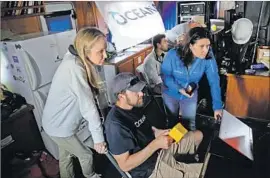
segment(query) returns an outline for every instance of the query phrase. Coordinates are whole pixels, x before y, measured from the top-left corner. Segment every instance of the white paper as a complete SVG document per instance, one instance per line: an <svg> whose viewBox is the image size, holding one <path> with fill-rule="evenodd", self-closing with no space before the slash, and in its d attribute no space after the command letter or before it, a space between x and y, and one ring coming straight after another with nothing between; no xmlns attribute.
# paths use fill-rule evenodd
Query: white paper
<svg viewBox="0 0 270 178"><path fill-rule="evenodd" d="M223 114L219 133L219 138L221 139L235 149L250 159L253 160L253 152L252 154L253 140L252 129L237 118L225 110L223 110Z"/></svg>

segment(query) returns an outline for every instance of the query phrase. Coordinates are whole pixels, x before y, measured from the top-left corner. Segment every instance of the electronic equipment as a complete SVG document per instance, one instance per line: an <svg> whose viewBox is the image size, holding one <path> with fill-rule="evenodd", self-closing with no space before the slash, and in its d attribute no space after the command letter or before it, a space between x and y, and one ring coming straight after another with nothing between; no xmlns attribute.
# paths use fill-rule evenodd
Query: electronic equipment
<svg viewBox="0 0 270 178"><path fill-rule="evenodd" d="M205 3L203 2L197 2L195 3L178 3L177 8L177 24L178 24L189 21L194 20L204 24L205 18Z"/></svg>
<svg viewBox="0 0 270 178"><path fill-rule="evenodd" d="M235 21L240 18L243 18L244 17L243 13L237 13L235 9L228 9L230 10L225 10L224 13L225 26L225 30L230 30L233 23Z"/></svg>
<svg viewBox="0 0 270 178"><path fill-rule="evenodd" d="M241 15L244 16L245 6L245 2L243 1L235 1L235 9L236 13Z"/></svg>
<svg viewBox="0 0 270 178"><path fill-rule="evenodd" d="M44 15L44 19L45 18L48 30L48 31L53 32L60 32L73 29L71 18L70 19L71 10L66 11L56 12L50 14Z"/></svg>
<svg viewBox="0 0 270 178"><path fill-rule="evenodd" d="M197 87L196 83L192 82L190 83L189 83L186 89L185 88L186 93L190 95L191 96L193 92Z"/></svg>

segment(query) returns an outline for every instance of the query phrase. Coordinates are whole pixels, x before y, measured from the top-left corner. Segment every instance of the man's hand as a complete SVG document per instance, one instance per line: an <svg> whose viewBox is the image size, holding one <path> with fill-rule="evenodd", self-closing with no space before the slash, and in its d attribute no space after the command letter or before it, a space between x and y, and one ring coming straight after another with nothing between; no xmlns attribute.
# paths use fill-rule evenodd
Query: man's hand
<svg viewBox="0 0 270 178"><path fill-rule="evenodd" d="M188 25L189 26L189 30L190 29L197 27L202 27L202 25L198 22L191 20L193 21L190 21Z"/></svg>
<svg viewBox="0 0 270 178"><path fill-rule="evenodd" d="M189 98L192 98L194 94L193 92L190 96L188 93L186 93L185 89L181 88L183 89L179 89L179 92L185 96Z"/></svg>
<svg viewBox="0 0 270 178"><path fill-rule="evenodd" d="M152 131L154 132L155 138L156 138L161 135L168 135L170 130L171 129L161 130L163 129L158 129L154 127L152 127Z"/></svg>
<svg viewBox="0 0 270 178"><path fill-rule="evenodd" d="M103 154L107 152L107 149L106 142L100 142L102 143L98 143L94 144L94 148L99 154Z"/></svg>
<svg viewBox="0 0 270 178"><path fill-rule="evenodd" d="M166 133L160 135L153 141L156 148L158 149L162 148L160 149L168 149L170 147L174 140L169 136L168 137L168 133L167 135L163 135Z"/></svg>
<svg viewBox="0 0 270 178"><path fill-rule="evenodd" d="M179 45L184 45L185 41L185 35L187 34L184 33L180 35L179 35L176 40L176 44Z"/></svg>

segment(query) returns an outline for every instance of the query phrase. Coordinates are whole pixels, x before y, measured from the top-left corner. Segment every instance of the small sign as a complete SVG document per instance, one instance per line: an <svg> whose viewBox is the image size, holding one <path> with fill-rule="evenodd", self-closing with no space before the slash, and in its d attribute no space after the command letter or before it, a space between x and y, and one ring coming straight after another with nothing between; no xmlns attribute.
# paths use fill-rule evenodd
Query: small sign
<svg viewBox="0 0 270 178"><path fill-rule="evenodd" d="M14 63L19 63L18 57L16 56L12 56Z"/></svg>

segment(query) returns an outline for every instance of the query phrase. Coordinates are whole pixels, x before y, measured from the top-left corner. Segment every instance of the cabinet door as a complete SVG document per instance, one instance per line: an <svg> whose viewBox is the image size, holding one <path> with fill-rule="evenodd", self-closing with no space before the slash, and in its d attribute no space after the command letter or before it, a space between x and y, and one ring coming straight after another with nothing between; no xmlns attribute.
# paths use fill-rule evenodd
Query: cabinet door
<svg viewBox="0 0 270 178"><path fill-rule="evenodd" d="M77 16L77 23L78 29L85 27L89 26L87 27L93 26L97 27L97 21L95 15L94 2L84 1L75 1L74 3L73 1L76 10Z"/></svg>
<svg viewBox="0 0 270 178"><path fill-rule="evenodd" d="M250 76L246 75L240 76L236 76L228 73L227 81L228 81L227 85L226 98L226 110L232 114L238 117L243 118L250 117L260 119L270 120L270 106L269 102L270 92L269 93L270 78L262 76Z"/></svg>
<svg viewBox="0 0 270 178"><path fill-rule="evenodd" d="M147 49L145 53L146 53L146 56L151 53L152 49L153 50L152 46L151 48Z"/></svg>
<svg viewBox="0 0 270 178"><path fill-rule="evenodd" d="M130 59L128 59L124 62L118 65L118 69L119 73L124 72L130 72L134 73L133 60L131 57Z"/></svg>
<svg viewBox="0 0 270 178"><path fill-rule="evenodd" d="M134 57L134 69L136 69L139 65L143 63L145 56L145 51L142 52L138 54L138 55Z"/></svg>

